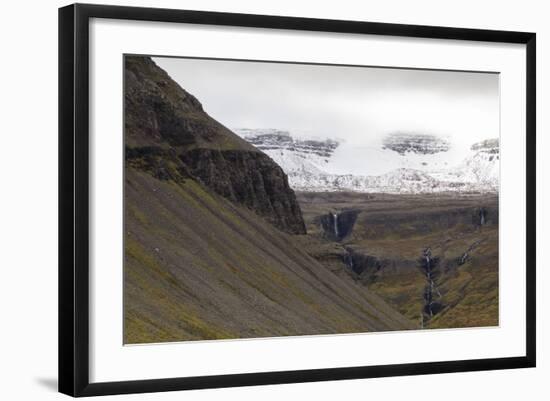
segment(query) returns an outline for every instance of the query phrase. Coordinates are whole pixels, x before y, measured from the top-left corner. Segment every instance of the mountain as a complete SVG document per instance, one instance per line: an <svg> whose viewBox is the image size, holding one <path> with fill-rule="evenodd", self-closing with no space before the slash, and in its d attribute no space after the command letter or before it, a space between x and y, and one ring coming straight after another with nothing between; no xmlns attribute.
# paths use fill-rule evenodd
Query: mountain
<svg viewBox="0 0 550 401"><path fill-rule="evenodd" d="M262 152L210 117L197 99L178 85L150 59L142 57L126 57L125 84L125 102L126 158L132 166L141 165L159 179L177 179L192 177L231 201L248 207L280 229L290 233L305 234L305 227L294 192L289 186L287 177L281 168Z"/></svg>
<svg viewBox="0 0 550 401"><path fill-rule="evenodd" d="M468 150L454 149L447 139L425 134L393 133L386 135L380 144L367 147L353 147L332 139L316 140L294 139L289 132L271 129L235 129L237 133L251 144L265 152L288 174L290 186L295 190L308 192L329 191L351 191L371 193L403 193L407 194L449 192L472 192L493 193L498 191L499 181L499 146L498 139L492 139L473 144Z"/></svg>
<svg viewBox="0 0 550 401"><path fill-rule="evenodd" d="M199 101L180 87L148 58L128 57L126 61L125 112L126 161L125 165L124 274L124 343L133 343L325 334L411 329L414 325L380 298L348 276L337 276L327 267L309 255L307 235L296 235L305 231L301 210L281 168L261 151L244 141L207 115Z"/></svg>
<svg viewBox="0 0 550 401"><path fill-rule="evenodd" d="M489 139L473 144L470 149L470 154L456 168L433 174L436 177L447 182L456 182L476 184L480 187L488 189L488 192L497 192L499 185L499 168L500 164L499 143L499 139Z"/></svg>
<svg viewBox="0 0 550 401"><path fill-rule="evenodd" d="M323 140L302 140L292 138L287 131L272 129L257 130L241 129L235 131L258 149L270 155L280 166L284 166L285 171L288 174L299 172L306 172L310 174L320 175L325 173L326 166L339 144L337 141L329 139Z"/></svg>

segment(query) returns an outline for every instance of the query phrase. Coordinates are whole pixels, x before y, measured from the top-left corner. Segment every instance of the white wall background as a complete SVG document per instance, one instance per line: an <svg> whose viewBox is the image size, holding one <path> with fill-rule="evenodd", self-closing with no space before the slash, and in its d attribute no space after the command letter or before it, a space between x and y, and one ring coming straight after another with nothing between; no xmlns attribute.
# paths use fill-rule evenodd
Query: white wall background
<svg viewBox="0 0 550 401"><path fill-rule="evenodd" d="M66 398L56 392L57 352L57 8L68 3L55 0L31 1L3 4L0 41L2 56L0 64L1 139L0 172L0 398L7 400L49 400ZM359 1L282 0L261 2L252 0L122 1L109 0L111 4L194 9L341 19L495 29L533 31L537 32L538 104L538 298L538 367L534 369L391 378L187 392L125 396L116 399L176 400L185 397L189 400L261 400L302 399L331 400L342 398L423 400L430 398L448 401L456 400L513 399L547 400L550 396L550 358L548 345L547 320L550 298L544 290L550 282L550 275L544 269L550 254L548 246L550 214L543 206L550 201L549 185L543 185L550 170L550 160L544 160L544 150L550 143L545 134L549 127L550 117L544 112L550 108L550 80L545 76L550 67L550 37L549 10L543 1L462 0L450 3L436 0L391 0L373 2Z"/></svg>

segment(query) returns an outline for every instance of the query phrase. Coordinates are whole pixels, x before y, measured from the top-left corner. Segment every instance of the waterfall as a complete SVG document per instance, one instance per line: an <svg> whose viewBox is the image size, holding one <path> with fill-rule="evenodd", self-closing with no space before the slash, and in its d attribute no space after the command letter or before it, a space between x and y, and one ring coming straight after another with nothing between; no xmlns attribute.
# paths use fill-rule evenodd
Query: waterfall
<svg viewBox="0 0 550 401"><path fill-rule="evenodd" d="M481 211L480 221L480 225L484 225L485 223L485 215L484 211Z"/></svg>
<svg viewBox="0 0 550 401"><path fill-rule="evenodd" d="M343 249L345 253L343 259L344 262L352 271L354 266L353 260L353 257L352 252L345 247L343 247Z"/></svg>
<svg viewBox="0 0 550 401"><path fill-rule="evenodd" d="M426 264L426 275L429 281L430 280L431 282L431 261L430 256L431 252L429 248L424 251Z"/></svg>
<svg viewBox="0 0 550 401"><path fill-rule="evenodd" d="M424 304L421 316L421 327L425 327L425 320L430 319L440 310L441 306L440 302L434 302L434 297L436 293L440 300L442 297L438 287L437 287L434 276L434 268L437 267L438 262L438 258L431 259L431 248L427 248L423 250L421 262L426 278L426 285L424 291Z"/></svg>
<svg viewBox="0 0 550 401"><path fill-rule="evenodd" d="M431 272L431 260L430 258L431 254L431 250L430 248L426 248L424 251L424 255L426 263L426 270L429 275Z"/></svg>
<svg viewBox="0 0 550 401"><path fill-rule="evenodd" d="M327 210L320 216L318 221L323 229L325 237L333 241L339 242L350 235L352 232L358 216L360 212L359 210L345 209L336 209L332 208Z"/></svg>

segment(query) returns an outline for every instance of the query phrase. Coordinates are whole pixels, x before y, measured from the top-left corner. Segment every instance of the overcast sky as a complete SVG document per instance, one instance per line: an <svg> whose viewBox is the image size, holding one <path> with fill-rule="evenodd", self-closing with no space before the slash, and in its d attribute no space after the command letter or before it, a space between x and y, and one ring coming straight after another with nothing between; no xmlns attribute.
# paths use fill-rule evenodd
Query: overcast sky
<svg viewBox="0 0 550 401"><path fill-rule="evenodd" d="M383 135L396 131L433 134L448 137L453 146L466 147L479 140L499 137L499 78L498 74L375 68L369 67L348 67L174 58L154 58L155 62L186 90L197 97L211 116L230 128L270 128L287 129L296 136L337 138L358 146L378 143Z"/></svg>

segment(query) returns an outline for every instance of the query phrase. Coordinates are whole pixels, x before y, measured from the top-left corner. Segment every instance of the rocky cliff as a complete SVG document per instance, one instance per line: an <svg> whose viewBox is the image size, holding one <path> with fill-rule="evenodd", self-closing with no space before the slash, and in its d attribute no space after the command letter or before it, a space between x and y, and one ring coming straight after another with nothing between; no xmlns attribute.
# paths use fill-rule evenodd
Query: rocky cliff
<svg viewBox="0 0 550 401"><path fill-rule="evenodd" d="M432 154L449 151L450 143L445 139L433 135L421 134L403 133L399 132L386 135L383 141L383 149L389 149L401 155L405 155L407 153L428 154Z"/></svg>
<svg viewBox="0 0 550 401"><path fill-rule="evenodd" d="M179 181L188 178L194 179L233 202L246 206L281 230L294 234L305 234L305 227L301 213L293 191L289 186L287 176L273 160L209 116L196 98L184 90L150 59L146 57L125 57L125 121L126 159L127 165L147 172L158 179Z"/></svg>
<svg viewBox="0 0 550 401"><path fill-rule="evenodd" d="M259 149L265 151L269 151L278 150L282 152L287 150L292 151L303 156L312 155L327 159L331 157L332 154L339 144L337 141L329 139L322 140L308 139L301 139L293 138L288 131L273 129L250 129L243 128L234 130L238 134Z"/></svg>

